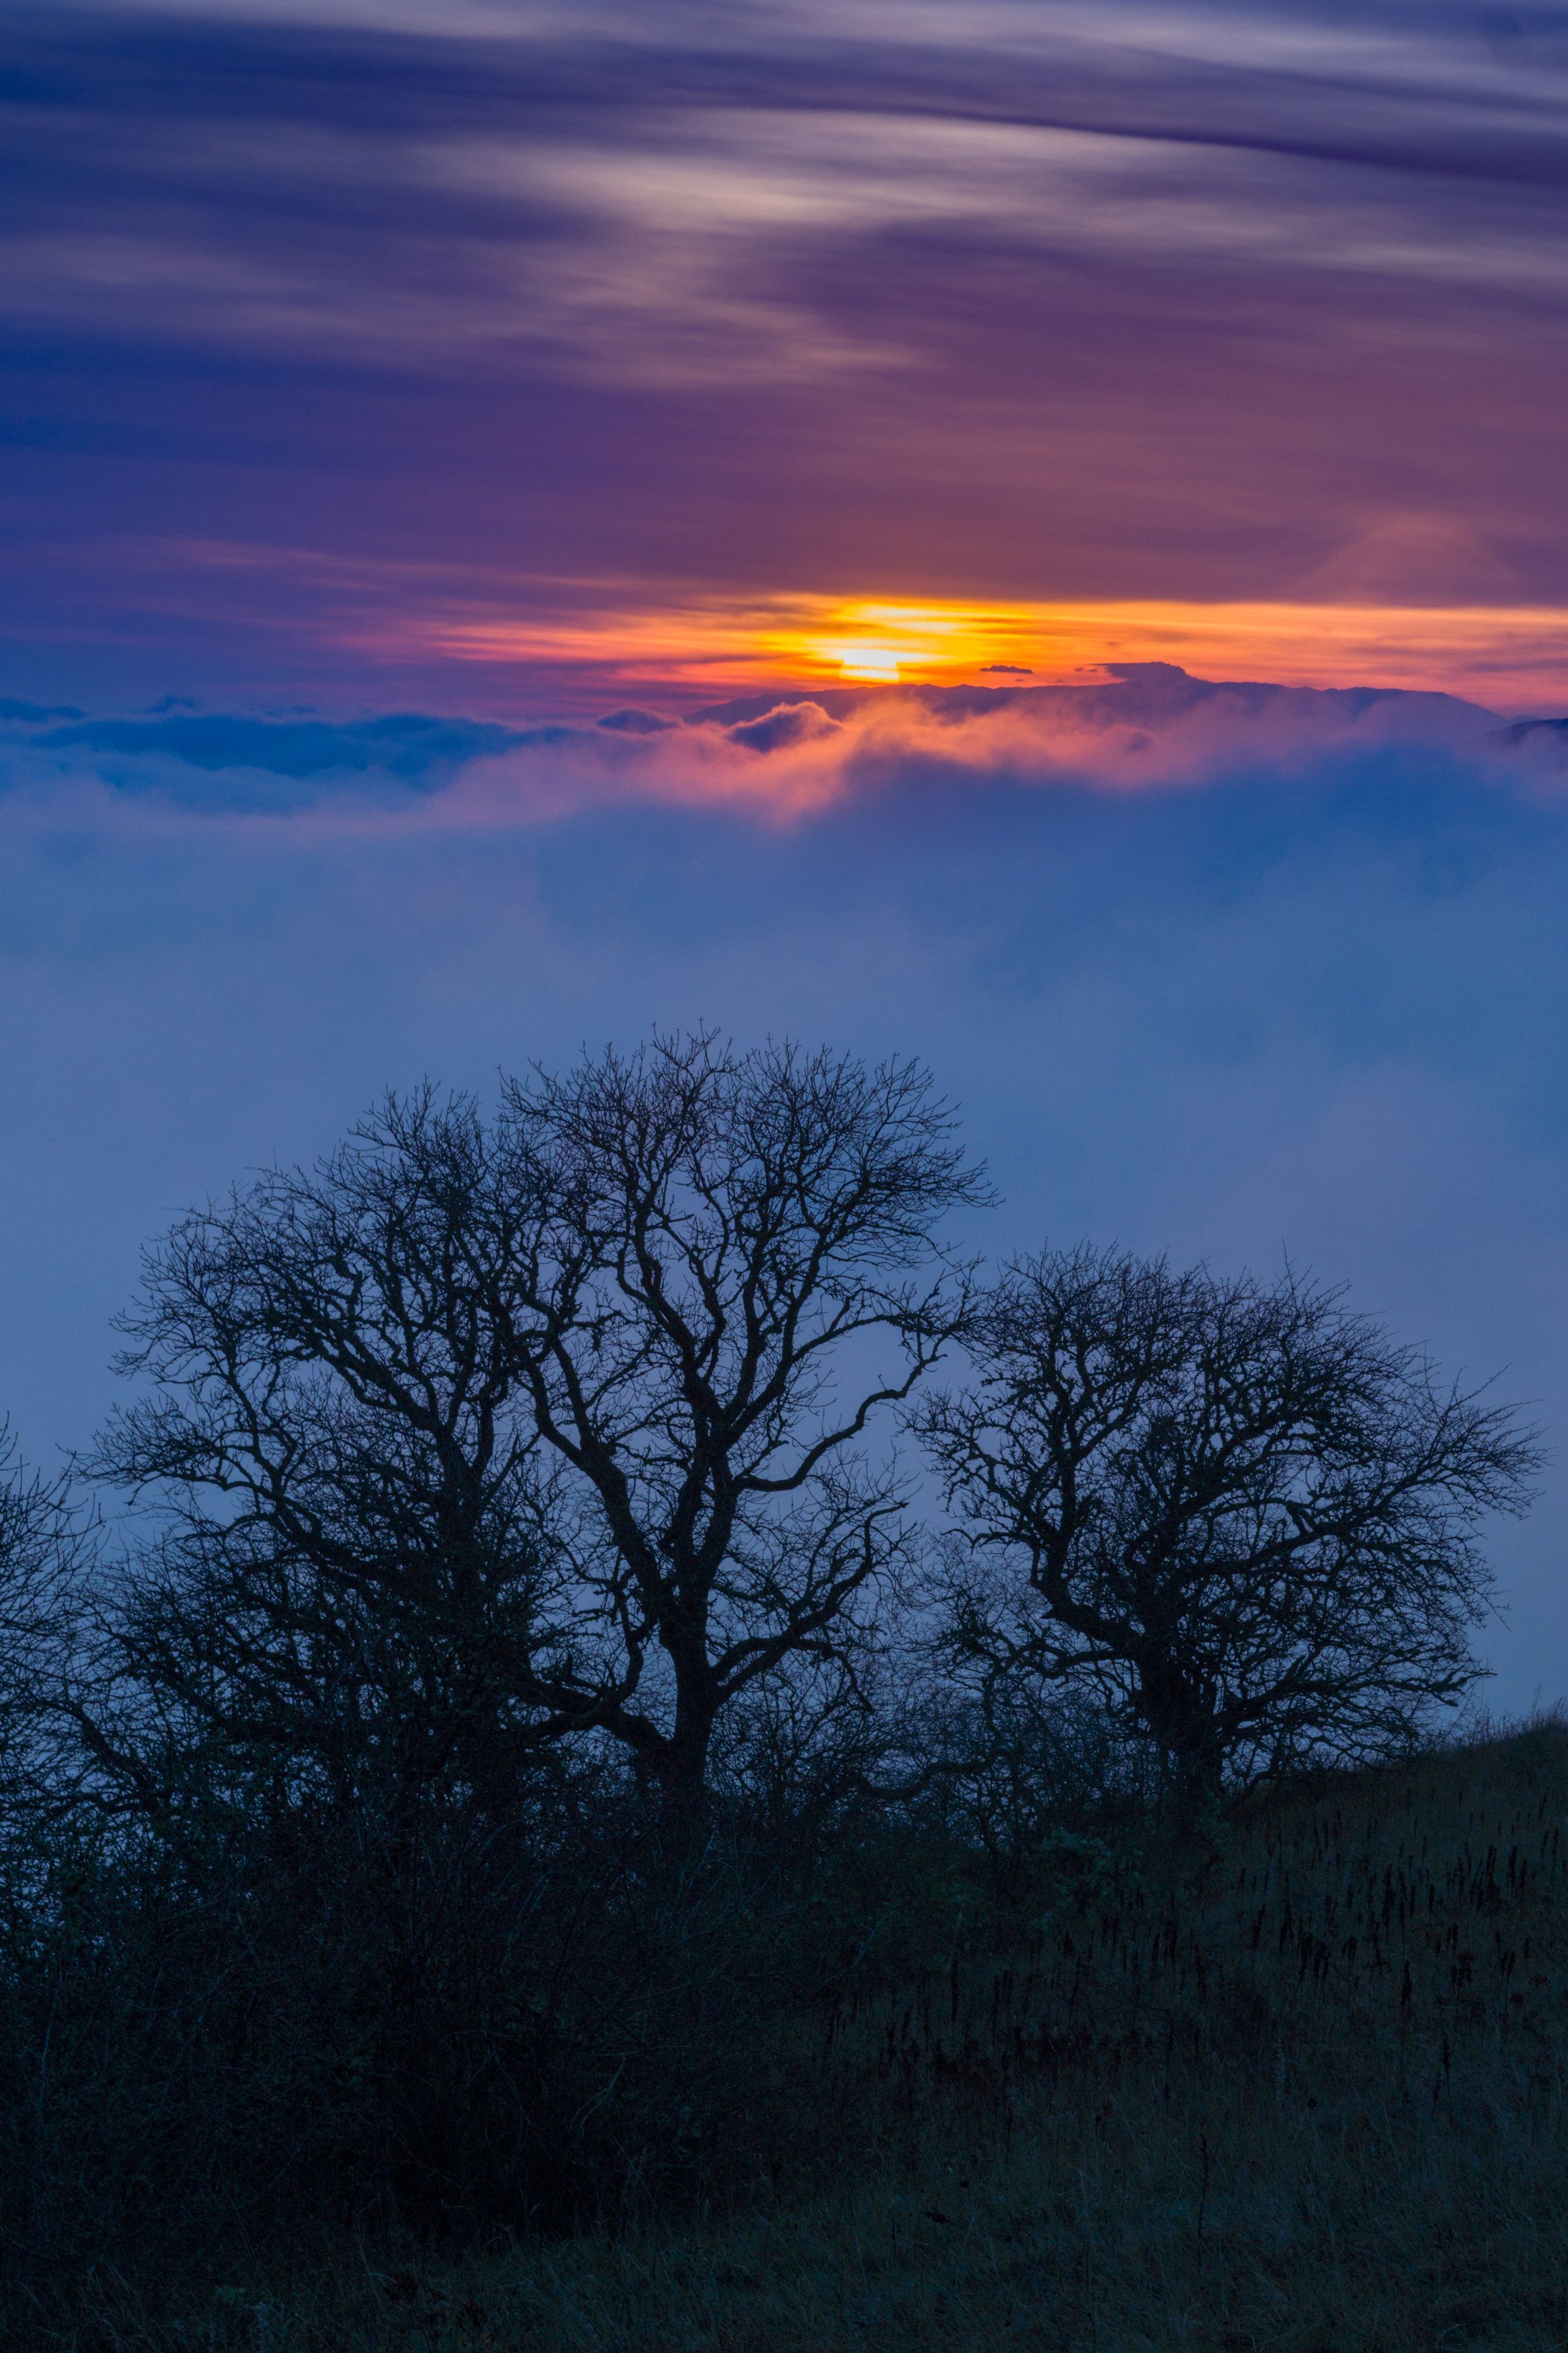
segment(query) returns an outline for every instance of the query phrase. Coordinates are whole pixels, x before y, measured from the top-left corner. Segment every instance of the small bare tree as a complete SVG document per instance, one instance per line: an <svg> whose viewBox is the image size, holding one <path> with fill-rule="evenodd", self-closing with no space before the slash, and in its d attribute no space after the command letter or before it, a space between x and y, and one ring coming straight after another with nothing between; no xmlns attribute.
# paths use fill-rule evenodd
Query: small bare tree
<svg viewBox="0 0 1568 2353"><path fill-rule="evenodd" d="M0 1821L16 1822L65 1792L61 1774L62 1694L86 1539L64 1480L49 1481L22 1466L8 1426L0 1422Z"/></svg>
<svg viewBox="0 0 1568 2353"><path fill-rule="evenodd" d="M1434 1704L1458 1699L1478 1675L1467 1637L1485 1610L1492 1579L1475 1535L1485 1514L1521 1511L1540 1451L1507 1409L1435 1384L1427 1360L1344 1308L1338 1294L1289 1275L1272 1287L1087 1249L1016 1262L981 1304L968 1338L978 1378L967 1393L931 1398L918 1419L965 1531L948 1637L954 1652L987 1671L1094 1679L1154 1741L1187 1805L1206 1809L1223 1791L1311 1759L1362 1760L1407 1738Z"/></svg>

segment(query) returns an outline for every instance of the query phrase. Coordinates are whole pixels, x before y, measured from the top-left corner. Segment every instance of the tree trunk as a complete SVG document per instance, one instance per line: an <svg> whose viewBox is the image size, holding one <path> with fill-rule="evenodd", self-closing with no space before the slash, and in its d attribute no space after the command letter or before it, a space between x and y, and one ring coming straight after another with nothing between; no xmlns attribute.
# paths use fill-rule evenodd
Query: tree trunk
<svg viewBox="0 0 1568 2353"><path fill-rule="evenodd" d="M1222 1804L1225 1757L1224 1746L1208 1693L1163 1662L1142 1669L1138 1697L1139 1709L1165 1760L1172 1809L1183 1827L1196 1829L1217 1822Z"/></svg>
<svg viewBox="0 0 1568 2353"><path fill-rule="evenodd" d="M661 1846L667 1864L684 1874L696 1868L701 1860L711 1832L711 1796L707 1777L716 1711L708 1694L696 1698L680 1691L679 1671L676 1727L657 1759Z"/></svg>

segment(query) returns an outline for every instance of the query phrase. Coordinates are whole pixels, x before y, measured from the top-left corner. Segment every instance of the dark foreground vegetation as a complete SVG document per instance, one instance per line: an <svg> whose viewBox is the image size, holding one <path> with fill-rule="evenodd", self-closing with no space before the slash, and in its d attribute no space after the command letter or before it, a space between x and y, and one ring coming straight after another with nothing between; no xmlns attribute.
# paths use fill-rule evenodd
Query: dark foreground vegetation
<svg viewBox="0 0 1568 2353"><path fill-rule="evenodd" d="M386 1104L316 1171L273 1171L158 1244L125 1325L133 1396L70 1486L0 1466L0 2329L17 2346L771 2348L1568 2346L1563 2055L1568 1737L1554 1723L1463 1747L1437 1730L1477 1678L1468 1638L1488 1603L1484 1517L1522 1506L1538 1451L1513 1419L1291 1272L1269 1285L1082 1249L1017 1261L989 1281L938 1229L989 1199L921 1072L697 1038L508 1089L495 1121L427 1093Z"/></svg>
<svg viewBox="0 0 1568 2353"><path fill-rule="evenodd" d="M37 2341L177 2348L593 2348L593 2353L837 2353L849 2348L1215 2348L1215 2353L1403 2353L1406 2348L1543 2348L1568 2345L1568 1732L1552 1725L1256 1801L1205 1856L1180 1859L1125 1838L1068 1840L1005 1900L957 1858L858 1853L813 1897L743 1905L714 1890L594 2002L604 2105L559 2117L582 2166L617 2186L605 2211L545 2229L398 2232L363 2180L331 2185L324 2209L269 2211L265 2189L301 2128L353 2135L357 2052L351 2042L290 2073L288 2045L314 1988L253 2029L275 2054L271 2098L223 2102L243 2028L212 1986L183 2018L177 1989L150 1985L139 2046L115 2060L82 1987L61 2005L62 2063L91 2101L25 2151L36 2219L52 2197L81 2200L74 2312ZM881 1950L811 1984L833 1938L858 1931ZM230 2205L237 2179L252 2185L249 2211Z"/></svg>

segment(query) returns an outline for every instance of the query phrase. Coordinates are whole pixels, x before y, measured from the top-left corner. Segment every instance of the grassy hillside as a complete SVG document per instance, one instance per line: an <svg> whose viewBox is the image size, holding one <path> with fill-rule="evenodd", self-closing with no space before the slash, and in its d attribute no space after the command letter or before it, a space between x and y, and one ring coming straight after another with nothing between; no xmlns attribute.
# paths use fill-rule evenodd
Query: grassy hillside
<svg viewBox="0 0 1568 2353"><path fill-rule="evenodd" d="M776 2046L754 2053L759 2084L785 2070L816 2120L815 2170L698 2220L506 2251L457 2263L356 2255L308 2286L233 2283L182 2334L193 2347L584 2348L584 2353L837 2353L839 2348L1209 2348L1215 2353L1407 2353L1407 2348L1568 2347L1568 1731L1551 1725L1258 1805L1200 1868L1082 1847L1024 1905L1016 1936L942 1957L778 2022ZM755 2175L740 2114L734 2147L713 2151L710 2182Z"/></svg>

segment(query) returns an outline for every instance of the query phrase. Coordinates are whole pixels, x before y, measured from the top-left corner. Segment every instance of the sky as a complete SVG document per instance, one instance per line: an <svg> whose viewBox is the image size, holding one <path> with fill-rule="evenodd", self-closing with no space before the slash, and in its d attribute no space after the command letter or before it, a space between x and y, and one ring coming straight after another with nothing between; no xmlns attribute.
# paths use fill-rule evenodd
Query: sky
<svg viewBox="0 0 1568 2353"><path fill-rule="evenodd" d="M994 1251L1087 1237L1269 1273L1289 1258L1538 1417L1557 1458L1532 1518L1495 1536L1508 1617L1484 1634L1500 1708L1568 1695L1568 1344L1563 1316L1568 1165L1568 10L1558 6L993 5L510 5L510 0L192 0L160 9L10 6L0 27L0 1398L36 1460L84 1441L112 1396L110 1324L152 1234L252 1166L323 1150L382 1087L429 1076L487 1092L500 1071L693 1021L927 1058L1005 1196L976 1240Z"/></svg>

